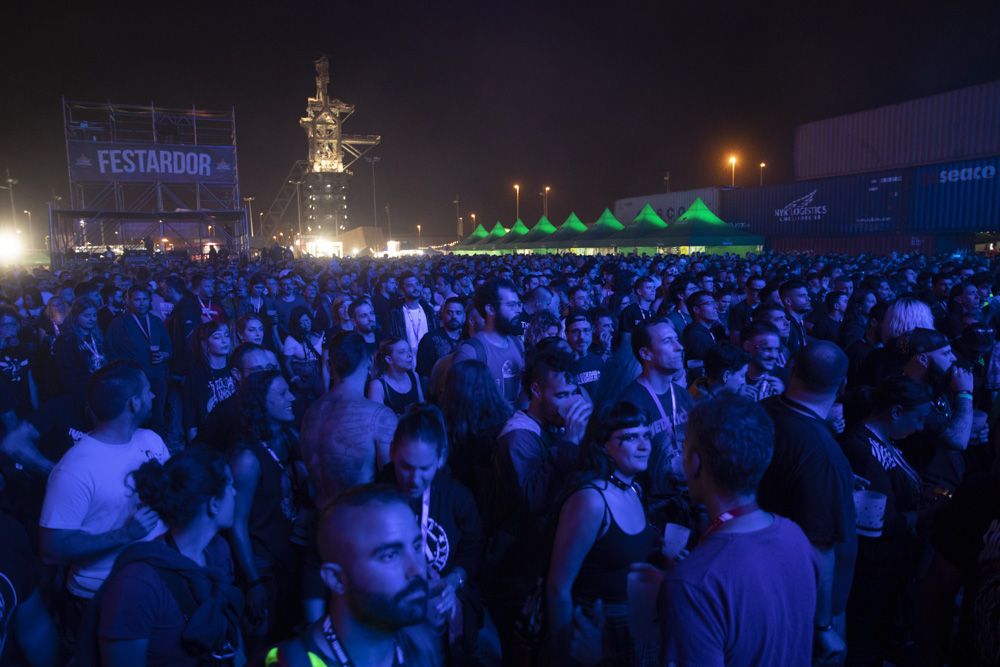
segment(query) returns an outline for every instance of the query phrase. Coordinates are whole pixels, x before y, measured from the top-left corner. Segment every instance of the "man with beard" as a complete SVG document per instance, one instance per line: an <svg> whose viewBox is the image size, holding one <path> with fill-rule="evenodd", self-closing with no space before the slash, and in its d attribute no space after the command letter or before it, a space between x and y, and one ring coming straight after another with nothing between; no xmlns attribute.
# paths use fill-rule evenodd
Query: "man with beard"
<svg viewBox="0 0 1000 667"><path fill-rule="evenodd" d="M107 357L112 361L122 359L132 361L138 364L148 380L154 395L151 422L153 429L163 429L167 387L168 365L172 351L172 343L163 321L150 314L150 292L145 286L135 285L128 290L127 306L128 312L115 319L109 326L106 338Z"/></svg>
<svg viewBox="0 0 1000 667"><path fill-rule="evenodd" d="M98 311L98 326L102 333L106 332L109 325L113 319L123 312L124 306L123 293L121 289L109 282L101 291L101 295L105 303Z"/></svg>
<svg viewBox="0 0 1000 667"><path fill-rule="evenodd" d="M567 316L565 325L567 341L574 354L575 360L573 371L576 384L592 395L600 380L605 361L591 350L593 339L593 323L584 311L573 311Z"/></svg>
<svg viewBox="0 0 1000 667"><path fill-rule="evenodd" d="M683 331L681 335L682 344L685 352L688 385L704 375L704 361L710 349L719 341L724 340L725 334L719 323L718 304L713 294L707 291L694 292L687 300L689 311L694 319Z"/></svg>
<svg viewBox="0 0 1000 667"><path fill-rule="evenodd" d="M648 478L642 483L654 497L672 493L683 478L682 455L687 416L692 404L691 396L685 388L675 383L674 379L683 367L683 348L671 323L662 317L640 321L631 335L632 353L642 367L642 374L625 388L618 400L631 402L645 411L651 420L652 450L647 474Z"/></svg>
<svg viewBox="0 0 1000 667"><path fill-rule="evenodd" d="M372 305L378 322L384 327L388 327L391 317L391 313L399 306L398 289L398 285L397 280L394 274L387 272L379 276L378 281L379 290L371 297Z"/></svg>
<svg viewBox="0 0 1000 667"><path fill-rule="evenodd" d="M781 285L779 289L779 295L789 317L790 331L787 344L791 354L795 354L808 344L805 317L813 309L807 285L802 280L789 280Z"/></svg>
<svg viewBox="0 0 1000 667"><path fill-rule="evenodd" d="M956 364L956 357L946 336L933 329L917 328L895 340L896 352L904 361L903 374L913 380L929 386L935 398L933 410L926 420L924 430L903 441L900 446L920 474L923 481L938 497L946 497L955 491L964 476L965 468L963 453L968 446L972 430L973 414L973 377L971 371Z"/></svg>
<svg viewBox="0 0 1000 667"><path fill-rule="evenodd" d="M140 428L150 415L154 398L148 380L137 365L126 362L115 362L93 374L88 387L88 402L96 422L95 428L84 436L63 456L49 477L40 520L40 542L42 555L48 561L69 566L64 622L75 627L88 600L92 598L107 577L118 554L128 545L136 541L152 539L166 531L155 512L139 505L129 475L148 460L167 461L169 454L163 440L154 432Z"/></svg>
<svg viewBox="0 0 1000 667"><path fill-rule="evenodd" d="M376 322L373 308L370 302L364 299L359 299L351 302L348 308L348 314L354 325L354 331L364 339L370 357L374 357L374 354L377 348L377 338Z"/></svg>
<svg viewBox="0 0 1000 667"><path fill-rule="evenodd" d="M552 509L557 506L559 495L575 470L581 440L592 410L591 401L581 394L572 374L573 359L570 354L557 348L533 354L524 375L524 387L530 401L527 409L516 411L504 426L498 438L494 464L497 486L495 509L489 510L492 524L497 528L490 556L491 576L485 592L496 624L505 656L512 656L522 647L517 643L514 628L516 617L539 577L544 573L548 554L544 552Z"/></svg>
<svg viewBox="0 0 1000 667"><path fill-rule="evenodd" d="M403 304L391 311L389 324L386 331L387 335L405 340L410 344L411 350L417 351L421 340L426 336L434 322L434 308L422 299L422 285L417 275L408 271L401 276L400 282L402 289L404 300Z"/></svg>
<svg viewBox="0 0 1000 667"><path fill-rule="evenodd" d="M417 348L416 372L422 378L429 378L435 363L443 357L455 351L461 343L462 332L466 318L464 302L460 297L452 297L445 301L439 313L441 326L430 332L422 338Z"/></svg>
<svg viewBox="0 0 1000 667"><path fill-rule="evenodd" d="M521 374L524 367L524 344L518 336L521 332L520 317L522 306L514 284L507 280L495 280L486 283L477 289L474 299L474 306L484 320L483 328L460 345L455 356L455 362L471 359L476 359L487 365L501 394L510 406L514 406L519 395Z"/></svg>
<svg viewBox="0 0 1000 667"><path fill-rule="evenodd" d="M780 336L777 328L768 322L752 322L745 327L741 335L742 347L750 356L746 378L746 387L745 394L759 400L783 393L785 384L785 373L779 362L781 354Z"/></svg>
<svg viewBox="0 0 1000 667"><path fill-rule="evenodd" d="M318 545L322 562L320 577L330 594L325 616L307 629L300 637L281 644L268 651L263 664L267 667L277 666L380 667L387 665L441 665L443 660L437 639L423 621L427 615L428 597L427 567L421 530L405 498L395 490L385 486L361 486L344 494L323 514L318 531Z"/></svg>

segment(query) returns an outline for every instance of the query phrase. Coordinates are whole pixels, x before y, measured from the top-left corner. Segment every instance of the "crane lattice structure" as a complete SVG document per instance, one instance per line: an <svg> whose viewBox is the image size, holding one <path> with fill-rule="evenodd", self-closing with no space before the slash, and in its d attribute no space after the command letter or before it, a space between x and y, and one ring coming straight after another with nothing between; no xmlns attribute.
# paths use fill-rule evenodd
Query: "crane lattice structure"
<svg viewBox="0 0 1000 667"><path fill-rule="evenodd" d="M300 119L299 124L306 132L308 143L308 159L298 161L294 164L266 215L262 231L266 238L293 228L302 234L302 225L321 227L325 225L337 236L342 229L348 228L346 194L347 181L352 174L350 167L381 142L381 135L353 135L343 133L343 125L355 110L355 106L329 96L329 60L325 55L316 60L316 95L307 99L306 115ZM295 223L289 224L289 210L293 201L296 201Z"/></svg>

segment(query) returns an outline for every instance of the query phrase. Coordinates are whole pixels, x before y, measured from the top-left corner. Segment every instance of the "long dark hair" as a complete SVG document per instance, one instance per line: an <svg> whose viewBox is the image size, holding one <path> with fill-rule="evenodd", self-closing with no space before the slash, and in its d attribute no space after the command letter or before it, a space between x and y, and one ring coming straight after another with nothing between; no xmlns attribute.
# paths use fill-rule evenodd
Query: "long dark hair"
<svg viewBox="0 0 1000 667"><path fill-rule="evenodd" d="M229 334L229 328L226 324L214 322L210 322L200 324L195 331L195 336L192 337L193 355L192 357L197 365L207 368L209 366L207 356L203 349L203 345L208 341L210 337L218 331L222 330Z"/></svg>
<svg viewBox="0 0 1000 667"><path fill-rule="evenodd" d="M272 428L272 420L267 411L267 395L273 383L279 378L284 377L278 370L269 370L250 374L242 380L238 393L240 406L241 420L240 425L241 435L245 438L261 441L269 441L277 434Z"/></svg>
<svg viewBox="0 0 1000 667"><path fill-rule="evenodd" d="M452 443L458 446L468 446L478 441L493 442L511 415L511 410L500 394L495 381L485 364L476 360L464 360L452 364L448 372L442 397L440 401Z"/></svg>
<svg viewBox="0 0 1000 667"><path fill-rule="evenodd" d="M131 474L131 480L141 502L156 512L169 528L180 528L187 526L196 516L202 504L213 498L221 498L229 483L226 460L221 454L203 447L196 447L182 451L163 464L156 460L147 461Z"/></svg>
<svg viewBox="0 0 1000 667"><path fill-rule="evenodd" d="M307 335L305 331L301 326L300 321L303 315L309 317L311 327L310 334L313 333L312 327L315 323L315 319L311 311L307 308L303 306L297 306L291 312L289 319L289 334L296 340L301 343L307 343Z"/></svg>
<svg viewBox="0 0 1000 667"><path fill-rule="evenodd" d="M585 479L602 479L608 477L615 469L613 461L607 453L605 446L615 431L650 425L649 415L632 403L623 401L610 404L605 404L589 421L584 440L579 450L578 460L581 476Z"/></svg>

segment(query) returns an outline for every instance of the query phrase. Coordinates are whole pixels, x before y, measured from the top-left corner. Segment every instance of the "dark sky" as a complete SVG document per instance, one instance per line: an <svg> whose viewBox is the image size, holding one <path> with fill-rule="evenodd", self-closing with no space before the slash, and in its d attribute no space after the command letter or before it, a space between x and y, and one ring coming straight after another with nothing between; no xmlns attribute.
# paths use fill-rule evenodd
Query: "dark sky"
<svg viewBox="0 0 1000 667"><path fill-rule="evenodd" d="M242 193L269 205L293 161L306 157L305 137L297 122L314 87L312 59L325 52L331 59L331 94L358 107L346 131L383 135L377 178L379 206L391 202L394 230L424 224L424 233L452 234L455 193L461 196L463 215L475 210L481 223L513 218L513 182L522 184L522 217L532 226L541 213L541 187L551 185L550 217L558 225L572 209L589 222L616 198L661 190L663 172L670 170L674 189L727 183L729 151L742 156L736 181L756 182L756 162L766 160L768 181L790 180L793 128L800 123L1000 78L1000 4L945 3L923 10L928 3L827 3L821 8L746 2L571 3L562 6L506 3L302 2L132 3L131 7L78 2L62 8L42 2L7 11L0 83L0 165L19 179L17 208L33 208L38 222L51 191L67 193L60 98L236 109ZM352 217L359 224L371 221L370 171L359 162L352 184Z"/></svg>

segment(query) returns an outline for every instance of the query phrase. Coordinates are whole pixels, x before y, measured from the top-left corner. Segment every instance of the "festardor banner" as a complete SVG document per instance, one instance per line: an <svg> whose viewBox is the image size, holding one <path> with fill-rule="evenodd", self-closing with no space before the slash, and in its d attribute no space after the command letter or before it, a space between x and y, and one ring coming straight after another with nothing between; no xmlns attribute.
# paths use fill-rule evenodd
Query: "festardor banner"
<svg viewBox="0 0 1000 667"><path fill-rule="evenodd" d="M235 148L227 146L206 146L134 143L91 142L74 140L69 142L69 165L73 181L115 181L232 184L236 181Z"/></svg>

